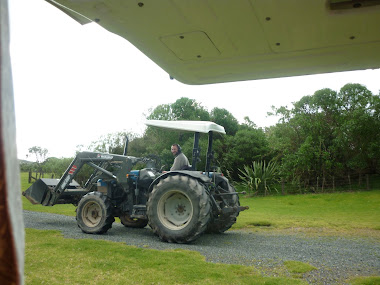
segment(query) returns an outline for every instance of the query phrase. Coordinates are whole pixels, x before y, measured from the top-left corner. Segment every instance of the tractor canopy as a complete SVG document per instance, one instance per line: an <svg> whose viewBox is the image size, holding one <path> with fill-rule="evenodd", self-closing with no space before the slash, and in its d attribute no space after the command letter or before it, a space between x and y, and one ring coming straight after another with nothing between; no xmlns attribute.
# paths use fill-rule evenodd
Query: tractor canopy
<svg viewBox="0 0 380 285"><path fill-rule="evenodd" d="M224 127L217 124L213 122L207 121L175 121L155 120L147 120L145 123L146 125L151 126L176 130L181 130L185 131L205 133L214 132L225 134L225 130Z"/></svg>
<svg viewBox="0 0 380 285"><path fill-rule="evenodd" d="M207 121L176 121L154 120L146 120L145 125L168 129L194 132L194 139L192 163L191 170L196 170L196 165L199 160L200 155L200 151L199 142L200 133L208 133L208 146L206 158L206 163L205 172L209 173L211 169L211 163L214 157L212 149L213 139L213 133L215 132L225 134L225 128L213 122Z"/></svg>

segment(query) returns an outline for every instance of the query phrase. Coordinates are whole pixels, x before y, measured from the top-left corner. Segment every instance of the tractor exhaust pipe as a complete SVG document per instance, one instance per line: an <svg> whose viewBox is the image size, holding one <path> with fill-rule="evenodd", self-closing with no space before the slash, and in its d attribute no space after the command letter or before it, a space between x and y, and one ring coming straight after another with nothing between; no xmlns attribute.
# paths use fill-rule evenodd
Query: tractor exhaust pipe
<svg viewBox="0 0 380 285"><path fill-rule="evenodd" d="M127 151L129 140L127 135L126 138L126 142L125 143L123 155L126 156L127 155Z"/></svg>

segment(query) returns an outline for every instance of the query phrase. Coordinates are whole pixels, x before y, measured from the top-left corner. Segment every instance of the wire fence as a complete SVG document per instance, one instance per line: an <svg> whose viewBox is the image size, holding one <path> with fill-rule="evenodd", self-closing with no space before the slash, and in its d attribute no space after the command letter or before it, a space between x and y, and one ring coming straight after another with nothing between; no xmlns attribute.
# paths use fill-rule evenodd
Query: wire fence
<svg viewBox="0 0 380 285"><path fill-rule="evenodd" d="M354 174L355 175L350 175L338 177L333 176L329 177L317 177L309 179L303 181L287 182L282 180L280 184L275 187L278 192L284 195L289 194L322 193L342 192L347 191L367 191L375 189L380 189L380 175L376 174L371 175L367 174L366 175Z"/></svg>
<svg viewBox="0 0 380 285"><path fill-rule="evenodd" d="M295 181L289 182L282 179L280 183L269 185L266 188L262 182L257 189L251 191L245 186L239 183L235 184L238 191L246 191L248 195L257 195L261 196L270 195L305 194L312 193L331 193L338 192L361 191L366 191L380 189L380 174L365 175L356 174L337 177L336 176L324 177L318 177L306 179L302 181Z"/></svg>

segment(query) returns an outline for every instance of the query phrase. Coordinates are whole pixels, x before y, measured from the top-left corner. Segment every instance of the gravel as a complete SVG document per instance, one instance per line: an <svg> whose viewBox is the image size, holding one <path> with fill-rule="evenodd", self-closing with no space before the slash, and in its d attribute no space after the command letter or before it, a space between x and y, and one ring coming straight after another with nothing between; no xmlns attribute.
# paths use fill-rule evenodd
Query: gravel
<svg viewBox="0 0 380 285"><path fill-rule="evenodd" d="M112 228L104 235L91 235L85 234L77 227L75 218L61 215L28 211L24 211L24 217L25 227L44 230L56 230L61 231L64 237L77 239L86 238L115 241L138 247L161 250L177 248L196 251L204 255L208 262L248 265L252 265L261 271L264 276L274 276L288 274L283 269L283 262L289 260L305 262L318 268L303 275L303 279L312 284L343 284L349 278L359 276L380 276L380 244L378 240L369 238L331 237L321 237L290 234L281 234L235 231L228 231L223 234L205 234L191 244L177 244L161 242L152 232L149 227L142 229L127 228L118 223L114 223Z"/></svg>

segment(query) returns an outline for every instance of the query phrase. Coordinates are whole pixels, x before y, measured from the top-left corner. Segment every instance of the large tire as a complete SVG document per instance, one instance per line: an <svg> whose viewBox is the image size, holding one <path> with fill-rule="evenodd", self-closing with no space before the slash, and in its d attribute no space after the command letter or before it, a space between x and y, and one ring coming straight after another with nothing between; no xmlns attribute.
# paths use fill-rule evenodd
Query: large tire
<svg viewBox="0 0 380 285"><path fill-rule="evenodd" d="M144 219L131 218L129 214L124 214L119 217L121 222L125 227L138 228L144 228L148 224L148 220Z"/></svg>
<svg viewBox="0 0 380 285"><path fill-rule="evenodd" d="M187 243L193 241L206 230L211 214L211 207L209 197L204 186L194 178L182 175L172 175L163 179L155 186L150 194L147 206L147 212L149 224L153 231L162 241L180 243Z"/></svg>
<svg viewBox="0 0 380 285"><path fill-rule="evenodd" d="M224 200L217 196L215 198L216 202L219 203L220 208L227 207L235 207L236 211L229 213L223 213L219 215L213 215L207 229L207 233L222 233L226 231L231 228L234 223L236 223L237 216L239 215L239 211L237 209L239 208L240 204L238 195L223 195ZM224 182L218 185L224 189L223 193L229 193L236 192L235 188L227 182Z"/></svg>
<svg viewBox="0 0 380 285"><path fill-rule="evenodd" d="M106 196L99 192L91 192L82 197L82 198L79 202L76 213L76 218L78 226L84 233L95 234L102 234L108 231L112 226L112 224L115 220L112 211L112 206L109 200Z"/></svg>

